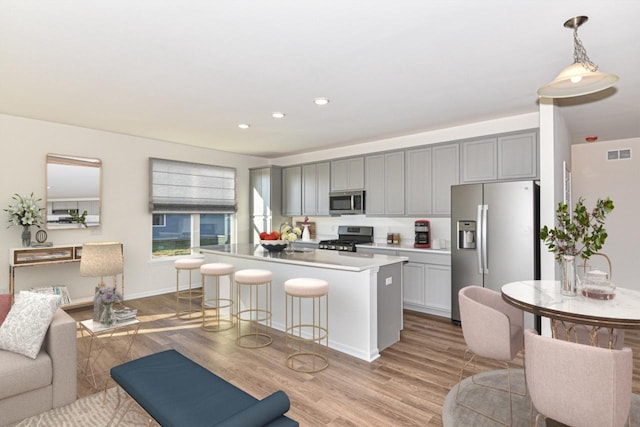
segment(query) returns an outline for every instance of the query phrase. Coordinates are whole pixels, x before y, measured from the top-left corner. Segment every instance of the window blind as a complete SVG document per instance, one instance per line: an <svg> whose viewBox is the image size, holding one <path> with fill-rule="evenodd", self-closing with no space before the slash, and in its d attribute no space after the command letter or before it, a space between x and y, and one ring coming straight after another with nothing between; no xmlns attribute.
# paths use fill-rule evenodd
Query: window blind
<svg viewBox="0 0 640 427"><path fill-rule="evenodd" d="M150 158L149 166L150 172L150 212L155 213L233 213L237 212L236 197L236 172L235 168L217 166L154 158Z"/></svg>

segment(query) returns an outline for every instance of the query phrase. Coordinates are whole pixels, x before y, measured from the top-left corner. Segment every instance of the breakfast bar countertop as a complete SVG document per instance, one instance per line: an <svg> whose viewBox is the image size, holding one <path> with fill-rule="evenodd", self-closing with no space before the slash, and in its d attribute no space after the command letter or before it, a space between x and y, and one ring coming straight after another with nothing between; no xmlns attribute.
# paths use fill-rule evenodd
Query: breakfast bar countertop
<svg viewBox="0 0 640 427"><path fill-rule="evenodd" d="M202 253L221 253L243 258L253 259L257 258L278 263L291 264L321 268L351 271L361 271L373 269L377 269L382 266L408 261L408 257L377 254L337 251L303 248L294 248L294 252L290 253L282 252L269 252L259 244L236 244L218 245L197 247L193 249Z"/></svg>

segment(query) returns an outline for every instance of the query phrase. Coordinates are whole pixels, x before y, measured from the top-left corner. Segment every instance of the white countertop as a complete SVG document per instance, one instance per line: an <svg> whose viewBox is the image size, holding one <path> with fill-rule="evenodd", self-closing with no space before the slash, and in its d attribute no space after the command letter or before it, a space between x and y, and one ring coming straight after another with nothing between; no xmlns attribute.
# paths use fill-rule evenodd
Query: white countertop
<svg viewBox="0 0 640 427"><path fill-rule="evenodd" d="M400 245L396 245L383 243L371 243L367 244L358 244L357 247L369 248L373 248L377 249L395 251L408 251L426 253L432 253L437 254L450 255L451 251L448 249L442 249L420 248L415 248L412 243L401 243Z"/></svg>
<svg viewBox="0 0 640 427"><path fill-rule="evenodd" d="M351 271L361 271L378 268L381 266L408 261L408 257L377 254L367 254L363 253L301 248L290 254L284 252L274 253L268 251L258 244L231 244L229 245L203 246L194 249L203 253L217 253L244 258L257 258L278 263L284 263L314 267Z"/></svg>

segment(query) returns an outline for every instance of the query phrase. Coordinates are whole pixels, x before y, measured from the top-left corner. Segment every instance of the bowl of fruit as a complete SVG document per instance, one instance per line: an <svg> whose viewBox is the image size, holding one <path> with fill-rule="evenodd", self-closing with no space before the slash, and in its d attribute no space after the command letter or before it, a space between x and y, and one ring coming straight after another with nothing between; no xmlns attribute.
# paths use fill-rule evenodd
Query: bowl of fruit
<svg viewBox="0 0 640 427"><path fill-rule="evenodd" d="M284 240L280 240L280 233L277 231L272 231L271 233L263 232L260 233L260 240L261 246L270 252L282 252L287 246L288 242Z"/></svg>

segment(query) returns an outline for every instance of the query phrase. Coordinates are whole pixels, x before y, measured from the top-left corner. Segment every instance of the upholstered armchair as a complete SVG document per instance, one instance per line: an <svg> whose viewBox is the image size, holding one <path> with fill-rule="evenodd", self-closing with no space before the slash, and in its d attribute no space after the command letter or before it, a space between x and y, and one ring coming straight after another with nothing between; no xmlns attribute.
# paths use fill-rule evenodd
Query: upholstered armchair
<svg viewBox="0 0 640 427"><path fill-rule="evenodd" d="M624 426L629 417L632 389L632 376L633 362L631 349L627 348L620 350L602 348L541 336L531 330L525 330L525 345L526 351L525 370L532 402L538 412L535 422L542 416L576 427L585 426Z"/></svg>
<svg viewBox="0 0 640 427"><path fill-rule="evenodd" d="M511 374L509 362L513 361L524 346L523 332L524 328L524 316L522 311L504 302L500 294L490 289L477 286L468 286L460 290L458 294L462 329L467 348L464 353L462 367L460 373L460 381L462 380L466 367L474 361L477 356L483 357L503 362L507 370L508 389L498 389L508 394L509 402L509 421L501 420L470 406L459 398L460 382L456 394L457 404L482 415L504 425L512 425L512 411L511 394L526 395L526 390L519 392L514 392L511 387ZM473 377L475 373L475 363L471 379L478 385L493 388L475 381Z"/></svg>

